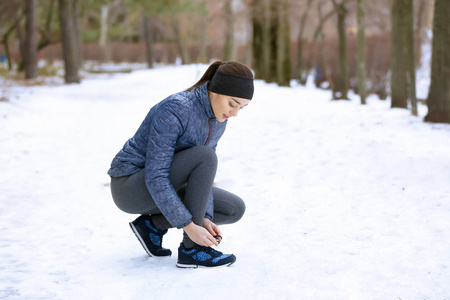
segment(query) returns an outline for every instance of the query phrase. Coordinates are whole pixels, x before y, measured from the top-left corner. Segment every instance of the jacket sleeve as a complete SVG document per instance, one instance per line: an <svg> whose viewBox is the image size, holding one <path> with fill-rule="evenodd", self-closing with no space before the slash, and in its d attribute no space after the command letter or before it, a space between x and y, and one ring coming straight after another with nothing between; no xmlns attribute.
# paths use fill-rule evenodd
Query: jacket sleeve
<svg viewBox="0 0 450 300"><path fill-rule="evenodd" d="M192 216L177 194L169 179L169 175L177 141L179 137L184 131L182 122L178 117L182 108L172 104L166 104L160 107L150 123L148 143L146 155L145 172L145 182L148 190L153 199L160 210L172 226L182 228L192 222Z"/></svg>

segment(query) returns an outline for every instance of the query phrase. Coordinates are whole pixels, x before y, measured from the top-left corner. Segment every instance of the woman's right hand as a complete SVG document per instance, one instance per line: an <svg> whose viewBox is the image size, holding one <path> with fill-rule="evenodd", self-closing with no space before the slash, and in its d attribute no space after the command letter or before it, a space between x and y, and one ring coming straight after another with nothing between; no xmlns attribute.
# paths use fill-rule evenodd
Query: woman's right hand
<svg viewBox="0 0 450 300"><path fill-rule="evenodd" d="M201 226L199 226L191 222L191 223L184 227L183 229L187 234L192 241L197 244L203 246L211 246L215 245L216 246L218 245L217 241L208 231L208 230Z"/></svg>

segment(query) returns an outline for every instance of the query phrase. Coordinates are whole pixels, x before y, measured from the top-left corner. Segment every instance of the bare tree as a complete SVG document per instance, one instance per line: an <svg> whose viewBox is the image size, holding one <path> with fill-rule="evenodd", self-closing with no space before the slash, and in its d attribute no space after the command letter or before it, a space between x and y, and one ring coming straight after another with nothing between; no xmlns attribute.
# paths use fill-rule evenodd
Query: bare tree
<svg viewBox="0 0 450 300"><path fill-rule="evenodd" d="M431 80L427 102L428 113L424 121L431 122L450 123L450 56L449 52L450 46L450 17L450 6L447 0L435 0L434 16L433 23L432 59L431 64Z"/></svg>
<svg viewBox="0 0 450 300"><path fill-rule="evenodd" d="M322 65L323 69L322 71L329 82L330 88L333 92L335 90L330 68L328 65L328 57L325 52L324 42L325 40L325 33L323 27L326 21L335 13L334 9L324 15L322 11L322 8L325 3L325 0L322 0L318 2L317 10L319 22L314 33L314 40L316 44L319 40L319 61L321 62L318 66ZM318 70L320 72L320 66ZM316 85L319 83L317 81Z"/></svg>
<svg viewBox="0 0 450 300"><path fill-rule="evenodd" d="M357 0L357 11L358 29L357 34L358 34L357 57L357 73L358 93L360 97L361 104L366 104L366 78L365 55L365 36L364 15L364 11L363 0Z"/></svg>
<svg viewBox="0 0 450 300"><path fill-rule="evenodd" d="M404 45L406 44L405 37L405 26L403 20L405 19L403 15L405 2L406 0L399 0L397 1L393 1L392 14L392 34L391 41L392 39L391 62L391 107L407 108L407 83L405 73L406 75L406 57L404 54Z"/></svg>
<svg viewBox="0 0 450 300"><path fill-rule="evenodd" d="M426 12L426 5L425 0L419 0L419 2L417 10L418 11L416 20L414 38L414 45L415 61L416 65L420 62L421 48L424 32L423 28L423 24L424 16Z"/></svg>
<svg viewBox="0 0 450 300"><path fill-rule="evenodd" d="M232 4L233 0L225 0L225 17L226 21L225 32L225 39L224 56L224 60L226 61L230 61L234 60L234 31L233 27L234 21L234 17L233 13Z"/></svg>
<svg viewBox="0 0 450 300"><path fill-rule="evenodd" d="M178 51L182 61L182 64L189 64L190 60L188 49L186 45L186 43L181 33L180 23L179 20L178 13L174 13L172 16L172 25L175 35L176 44L178 49Z"/></svg>
<svg viewBox="0 0 450 300"><path fill-rule="evenodd" d="M3 44L7 61L8 66L8 70L12 70L12 61L9 40L15 29L20 26L20 24L24 16L24 10L22 6L23 3L21 1L13 0L9 2L0 2L0 18L2 25L5 28L2 34L1 40L1 44Z"/></svg>
<svg viewBox="0 0 450 300"><path fill-rule="evenodd" d="M297 79L299 80L300 84L305 85L307 80L308 72L304 70L303 65L303 51L304 37L305 24L310 10L312 6L312 0L307 0L306 7L303 12L300 21L300 25L298 37L297 42L297 60L296 69Z"/></svg>
<svg viewBox="0 0 450 300"><path fill-rule="evenodd" d="M414 52L414 41L412 28L413 24L412 17L412 0L398 0L393 1L392 12L392 41L391 64L391 107L404 108L408 108L408 94L414 101L415 97Z"/></svg>
<svg viewBox="0 0 450 300"><path fill-rule="evenodd" d="M415 57L414 26L414 19L413 4L412 0L407 3L406 21L405 19L407 31L406 37L407 43L407 60L408 67L407 74L409 91L409 95L411 106L411 111L414 116L418 115L417 105L416 90L416 78Z"/></svg>
<svg viewBox="0 0 450 300"><path fill-rule="evenodd" d="M122 1L118 0L113 1L115 2L109 1L98 1L102 5L96 9L100 9L100 17L99 24L100 22L99 35L99 39L98 41L103 50L104 55L103 59L106 61L112 61L112 46L110 41L110 37L111 26L118 13L121 9L120 5Z"/></svg>
<svg viewBox="0 0 450 300"><path fill-rule="evenodd" d="M276 36L275 41L276 39L276 47L275 45L276 53L276 66L277 74L276 81L279 85L284 86L290 86L291 72L290 45L290 32L289 19L288 12L289 14L290 5L289 0L280 0L276 2L277 13L276 22L276 32L274 32Z"/></svg>
<svg viewBox="0 0 450 300"><path fill-rule="evenodd" d="M61 29L61 38L63 54L63 58L65 67L65 83L80 83L79 73L78 75L79 67L79 55L77 52L79 51L78 42L78 37L74 20L75 17L74 6L73 0L59 0L60 23Z"/></svg>
<svg viewBox="0 0 450 300"><path fill-rule="evenodd" d="M253 3L253 42L254 64L256 76L268 82L275 82L283 86L288 86L291 77L290 56L290 34L288 18L289 7L289 1L285 0L280 1L270 0L260 0Z"/></svg>
<svg viewBox="0 0 450 300"><path fill-rule="evenodd" d="M76 55L76 61L79 69L80 68L82 67L83 59L83 45L82 38L80 32L80 27L79 23L80 13L78 2L78 0L72 0L73 20L74 31L75 37Z"/></svg>
<svg viewBox="0 0 450 300"><path fill-rule="evenodd" d="M208 43L207 32L209 20L209 14L206 8L207 2L208 1L204 0L201 3L201 8L200 12L203 13L203 17L201 17L199 21L201 26L200 27L200 32L199 36L200 42L199 52L197 57L197 61L199 62L203 62L203 63L207 62L207 49Z"/></svg>
<svg viewBox="0 0 450 300"><path fill-rule="evenodd" d="M25 7L26 22L25 45L24 53L25 73L25 79L32 79L38 77L37 56L38 36L37 25L36 8L37 4L37 0L26 0Z"/></svg>
<svg viewBox="0 0 450 300"><path fill-rule="evenodd" d="M272 51L270 38L271 18L271 13L270 8L271 0L254 0L252 4L253 41L253 64L255 71L255 77L270 82L271 80L271 63Z"/></svg>
<svg viewBox="0 0 450 300"><path fill-rule="evenodd" d="M142 15L143 24L144 28L144 32L146 48L146 55L147 67L149 68L153 68L154 61L153 48L153 34L151 18L144 12Z"/></svg>
<svg viewBox="0 0 450 300"><path fill-rule="evenodd" d="M55 43L59 41L60 40L53 36L53 32L51 28L51 25L55 9L56 0L50 0L49 4L46 9L47 13L44 24L43 25L45 26L41 26L40 27L38 23L38 29L40 34L40 38L38 46L38 50L40 50L53 43Z"/></svg>
<svg viewBox="0 0 450 300"><path fill-rule="evenodd" d="M333 91L333 98L336 99L348 100L349 99L347 95L348 89L348 84L347 61L347 47L346 34L345 21L348 11L346 7L347 0L344 0L338 3L336 0L332 0L337 16L338 22L337 26L338 30L339 46L338 45L339 65L339 70L338 85L337 89Z"/></svg>
<svg viewBox="0 0 450 300"><path fill-rule="evenodd" d="M26 49L25 40L26 40L25 36L20 19L25 15L25 9L23 12L17 11L15 15L17 27L16 25L16 32L17 38L19 45L19 51L21 60L20 61L18 65L18 70L20 71L24 71L25 67L24 57L26 56Z"/></svg>
<svg viewBox="0 0 450 300"><path fill-rule="evenodd" d="M108 3L101 5L101 14L100 27L100 31L99 42L100 46L105 47L107 46L108 38L108 31L109 25L108 27L109 21L108 23L109 16L109 12L110 8L109 7L109 3Z"/></svg>

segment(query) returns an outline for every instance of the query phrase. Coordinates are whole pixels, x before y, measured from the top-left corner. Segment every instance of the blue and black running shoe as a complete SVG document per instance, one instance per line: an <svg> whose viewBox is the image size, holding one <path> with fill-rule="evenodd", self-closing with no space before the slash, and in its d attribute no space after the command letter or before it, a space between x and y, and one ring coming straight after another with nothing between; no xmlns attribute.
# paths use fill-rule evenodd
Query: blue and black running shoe
<svg viewBox="0 0 450 300"><path fill-rule="evenodd" d="M149 215L142 215L134 221L129 223L131 228L149 256L170 256L172 253L170 249L162 248L162 239L165 233L166 234L168 230L159 230L152 226Z"/></svg>
<svg viewBox="0 0 450 300"><path fill-rule="evenodd" d="M210 247L206 247L198 245L191 249L186 249L182 243L178 249L178 256L177 267L184 268L212 267L224 266L228 266L232 264L236 261L236 257L232 254L225 254Z"/></svg>

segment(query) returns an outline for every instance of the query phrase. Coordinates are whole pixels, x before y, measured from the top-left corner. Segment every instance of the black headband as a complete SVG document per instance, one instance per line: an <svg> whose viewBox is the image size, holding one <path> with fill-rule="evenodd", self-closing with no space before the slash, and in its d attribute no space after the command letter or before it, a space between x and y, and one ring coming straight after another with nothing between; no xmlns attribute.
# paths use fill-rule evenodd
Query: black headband
<svg viewBox="0 0 450 300"><path fill-rule="evenodd" d="M230 96L237 97L251 100L253 96L254 90L253 80L254 79L235 75L227 74L216 71L211 80L208 87L209 90L215 93Z"/></svg>

